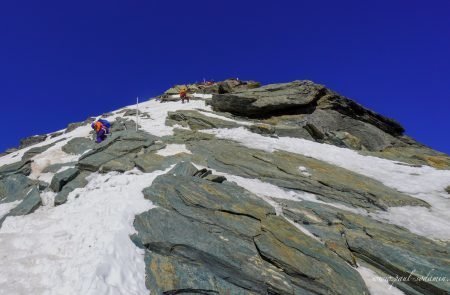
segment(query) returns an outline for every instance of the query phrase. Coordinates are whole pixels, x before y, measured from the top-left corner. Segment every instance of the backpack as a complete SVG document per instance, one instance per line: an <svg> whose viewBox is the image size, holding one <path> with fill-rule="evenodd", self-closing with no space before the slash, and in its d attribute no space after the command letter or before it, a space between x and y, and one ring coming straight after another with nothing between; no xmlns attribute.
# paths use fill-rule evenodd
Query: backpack
<svg viewBox="0 0 450 295"><path fill-rule="evenodd" d="M110 129L111 125L111 123L107 120L103 119L99 119L97 120L103 124L103 126L104 126L108 129Z"/></svg>

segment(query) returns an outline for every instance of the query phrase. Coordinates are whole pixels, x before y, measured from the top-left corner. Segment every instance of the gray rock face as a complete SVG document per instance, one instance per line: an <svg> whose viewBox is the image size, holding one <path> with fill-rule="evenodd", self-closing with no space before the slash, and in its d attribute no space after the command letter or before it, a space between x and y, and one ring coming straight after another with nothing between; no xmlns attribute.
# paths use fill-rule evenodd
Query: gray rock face
<svg viewBox="0 0 450 295"><path fill-rule="evenodd" d="M270 205L243 189L231 183L219 184L196 177L179 175L175 176L169 174L156 178L151 187L144 190L145 197L160 206L136 217L135 224L138 234L132 237L134 243L152 251L146 251L147 285L152 292L180 292L184 290L203 290L223 294L360 294L368 291L358 274L323 245L299 231L293 225L281 218L275 216L275 211Z"/></svg>
<svg viewBox="0 0 450 295"><path fill-rule="evenodd" d="M308 113L318 100L327 93L324 86L315 84L310 81L296 81L291 83L281 84L277 84L267 85L259 88L241 91L230 94L224 94L214 95L212 99L211 104L216 111L230 112L231 113L248 117L268 117L279 114L283 114L295 112L304 112Z"/></svg>
<svg viewBox="0 0 450 295"><path fill-rule="evenodd" d="M63 151L69 154L73 154L78 155L82 154L88 150L93 149L96 145L94 141L90 139L86 138L73 138L65 145L62 148Z"/></svg>
<svg viewBox="0 0 450 295"><path fill-rule="evenodd" d="M110 131L112 132L123 131L135 131L136 129L136 123L133 121L125 119L119 117L119 118L116 119L116 121L112 122Z"/></svg>
<svg viewBox="0 0 450 295"><path fill-rule="evenodd" d="M193 130L209 129L214 128L235 128L241 126L234 122L224 120L217 118L210 117L202 114L196 111L190 111L185 111L169 112L167 118L166 125L172 126L175 124L179 124L185 127L189 127Z"/></svg>
<svg viewBox="0 0 450 295"><path fill-rule="evenodd" d="M35 186L36 182L21 174L14 174L0 179L0 203L7 203L23 199L27 195L31 188Z"/></svg>
<svg viewBox="0 0 450 295"><path fill-rule="evenodd" d="M69 168L59 173L55 174L51 182L50 187L54 192L59 192L65 185L76 177L77 177L79 173L80 173L78 169L74 168Z"/></svg>
<svg viewBox="0 0 450 295"><path fill-rule="evenodd" d="M17 216L26 215L32 213L40 206L41 206L41 200L38 188L35 186L24 196L22 202L14 208L7 214L0 219L0 228L4 220L9 216Z"/></svg>
<svg viewBox="0 0 450 295"><path fill-rule="evenodd" d="M17 174L29 175L31 172L31 163L30 159L25 161L19 161L11 164L5 165L0 167L0 179L10 175Z"/></svg>
<svg viewBox="0 0 450 295"><path fill-rule="evenodd" d="M133 160L137 153L146 148L154 144L157 138L144 132L126 131L114 133L109 139L99 144L91 151L82 156L79 161L78 165L81 170L94 171L102 170L106 172L114 170L119 171L125 171L133 168L135 164L134 164Z"/></svg>
<svg viewBox="0 0 450 295"><path fill-rule="evenodd" d="M38 143L45 141L47 137L47 135L35 135L37 136L33 136L21 139L19 149L20 149L31 146Z"/></svg>
<svg viewBox="0 0 450 295"><path fill-rule="evenodd" d="M255 178L291 190L297 190L316 194L318 198L327 202L337 202L352 207L357 207L369 210L380 209L384 210L391 206L403 206L407 205L420 206L429 206L425 202L400 193L383 185L379 182L352 172L321 161L295 154L283 152L266 153L262 151L250 149L227 141L219 140L210 140L188 143L188 147L193 153L195 162L222 172L249 178ZM299 170L301 165L311 172L307 176Z"/></svg>
<svg viewBox="0 0 450 295"><path fill-rule="evenodd" d="M180 176L194 176L198 171L198 170L191 162L183 161L178 164L172 169L168 172L169 175Z"/></svg>
<svg viewBox="0 0 450 295"><path fill-rule="evenodd" d="M400 124L393 120L389 118L383 116L365 108L364 107L349 99L334 93L329 94L329 95L322 97L318 104L318 108L325 110L333 110L338 112L341 114L363 122L368 123L372 125L385 132L394 136L399 136L403 134L405 130Z"/></svg>
<svg viewBox="0 0 450 295"><path fill-rule="evenodd" d="M450 282L428 282L417 280L421 276L426 277L430 272L436 277L450 277L450 269L447 261L450 254L449 243L437 243L411 233L400 227L379 222L367 217L351 213L329 206L317 203L284 201L283 212L293 220L305 227L324 241L326 246L351 264L354 257L361 259L377 268L394 277L408 277L413 270L412 279L405 282L397 282L396 286L408 294L411 294L410 287L420 294L445 294L450 288Z"/></svg>
<svg viewBox="0 0 450 295"><path fill-rule="evenodd" d="M67 202L68 197L71 192L78 188L82 188L86 186L89 182L85 178L91 173L84 171L82 171L72 180L66 184L64 186L61 191L59 191L55 198L54 203L55 201L55 206L61 205Z"/></svg>
<svg viewBox="0 0 450 295"><path fill-rule="evenodd" d="M249 127L253 131L258 133L265 131L278 136L298 137L332 144L357 150L381 151L391 146L407 146L401 137L404 131L403 127L391 119L379 115L346 98L335 93L321 85L316 84L310 81L296 81L289 83L267 85L256 89L249 89L231 93L214 95L211 104L215 111L222 111L246 117L266 118L265 122L273 127L261 129L256 127Z"/></svg>

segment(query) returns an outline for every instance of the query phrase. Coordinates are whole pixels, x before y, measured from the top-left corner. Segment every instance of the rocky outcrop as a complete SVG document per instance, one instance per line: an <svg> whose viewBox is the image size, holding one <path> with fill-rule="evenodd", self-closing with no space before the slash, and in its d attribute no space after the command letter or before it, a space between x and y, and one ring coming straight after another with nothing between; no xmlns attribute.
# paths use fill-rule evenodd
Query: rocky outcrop
<svg viewBox="0 0 450 295"><path fill-rule="evenodd" d="M303 201L304 202L283 201L283 211L286 216L305 227L324 242L327 247L352 265L354 256L394 277L407 277L411 275L410 279L404 282L400 281L393 284L397 287L411 295L410 287L420 294L445 294L450 288L450 283L444 281L436 282L419 280L420 277L425 277L431 273L436 277L450 277L450 270L448 266L448 258L450 254L449 244L438 243L416 235L400 227L379 222L367 217L338 209L327 205Z"/></svg>
<svg viewBox="0 0 450 295"><path fill-rule="evenodd" d="M80 172L78 169L74 168L69 168L65 170L54 175L54 176L51 182L50 187L54 192L59 192L67 183L71 181L76 177L77 177Z"/></svg>
<svg viewBox="0 0 450 295"><path fill-rule="evenodd" d="M192 176L193 169L185 166L181 168L176 168L176 176L169 173L156 179L151 187L143 191L145 196L160 207L137 216L134 224L139 234L132 237L136 244L150 250L146 252L147 286L153 293L175 293L184 290L203 290L216 294L265 294L269 293L286 294L313 292L324 294L332 292L336 294L361 294L368 291L358 274L319 242L305 235L283 219L275 216L275 211L271 206L242 188L227 182L220 184Z"/></svg>
<svg viewBox="0 0 450 295"><path fill-rule="evenodd" d="M87 151L92 149L95 147L96 143L92 139L84 138L73 138L65 144L62 148L63 151L68 154L80 155Z"/></svg>
<svg viewBox="0 0 450 295"><path fill-rule="evenodd" d="M24 161L19 161L11 164L5 165L0 167L0 179L1 179L10 175L19 174L25 175L28 176L31 172L31 160L22 160Z"/></svg>
<svg viewBox="0 0 450 295"><path fill-rule="evenodd" d="M281 84L277 84L267 85L259 88L241 91L235 93L214 95L212 99L211 104L215 111L229 112L235 114L247 117L257 117L255 118L270 117L278 114L301 113L308 113L314 110L317 101L328 92L324 86L315 84L309 81L296 81L291 83Z"/></svg>
<svg viewBox="0 0 450 295"><path fill-rule="evenodd" d="M10 216L18 216L30 214L32 213L41 206L42 202L40 196L39 189L35 186L26 194L21 203L9 211L9 213L4 216L0 220L0 227L6 218Z"/></svg>
<svg viewBox="0 0 450 295"><path fill-rule="evenodd" d="M240 126L240 125L232 121L223 120L219 118L216 118L205 115L197 111L186 110L186 111L169 112L166 121L166 125L172 126L178 124L184 127L188 127L194 130L198 130L216 128L235 128Z"/></svg>
<svg viewBox="0 0 450 295"><path fill-rule="evenodd" d="M124 172L132 169L136 167L142 171L148 173L156 170L165 169L178 162L190 158L188 154L179 154L167 157L161 156L155 153L166 146L158 138L142 131L117 131L106 141L97 145L91 150L82 155L78 163L78 168L83 171L93 171L108 172L113 171Z"/></svg>
<svg viewBox="0 0 450 295"><path fill-rule="evenodd" d="M47 139L47 135L37 135L33 136L21 139L20 142L19 149L25 148L33 145L44 141Z"/></svg>
<svg viewBox="0 0 450 295"><path fill-rule="evenodd" d="M445 190L449 195L450 193L450 186L447 186Z"/></svg>
<svg viewBox="0 0 450 295"><path fill-rule="evenodd" d="M384 210L392 206L429 206L424 201L405 195L385 186L379 182L372 179L315 159L296 154L285 152L278 152L268 153L258 150L253 150L225 140L208 140L206 141L194 141L187 143L188 147L194 154L193 158L195 162L219 171L248 178L254 178L291 190L313 193L320 199L327 202L333 202L369 210L380 209ZM310 173L304 174L298 167L304 167Z"/></svg>
<svg viewBox="0 0 450 295"><path fill-rule="evenodd" d="M394 121L369 110L354 102L333 92L321 85L316 84L310 81L295 81L290 83L268 85L255 89L249 89L226 94L219 94L212 96L211 105L215 111L229 112L233 114L246 117L267 119L263 123L272 125L273 134L280 136L298 137L332 144L358 150L380 151L392 146L405 145L399 137L404 133L404 128Z"/></svg>
<svg viewBox="0 0 450 295"><path fill-rule="evenodd" d="M90 173L86 171L81 171L81 172L77 174L75 178L74 178L64 185L60 191L59 191L55 197L54 201L54 205L57 206L66 203L69 195L72 192L76 189L85 187L88 183L86 179L86 177L90 175Z"/></svg>
<svg viewBox="0 0 450 295"><path fill-rule="evenodd" d="M35 211L41 204L41 200L38 187L38 183L21 174L13 174L5 177L0 180L0 203L8 203L17 201L21 202L15 207L7 214L0 218L0 227L5 219L9 216L13 216L24 215L29 214Z"/></svg>
<svg viewBox="0 0 450 295"><path fill-rule="evenodd" d="M165 91L161 98L164 98L165 101L173 95L178 95L182 87L188 90L188 93L213 94L217 94L230 93L243 90L250 89L254 89L259 87L262 85L258 82L254 81L245 81L239 80L235 78L231 78L220 82L215 82L197 83L181 85L176 85ZM178 100L180 98L175 98Z"/></svg>

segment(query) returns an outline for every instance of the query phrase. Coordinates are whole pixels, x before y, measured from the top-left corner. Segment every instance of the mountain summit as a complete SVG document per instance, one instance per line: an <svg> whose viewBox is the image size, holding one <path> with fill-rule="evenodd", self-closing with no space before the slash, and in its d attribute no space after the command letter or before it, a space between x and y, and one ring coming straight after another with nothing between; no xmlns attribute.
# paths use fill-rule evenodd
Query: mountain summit
<svg viewBox="0 0 450 295"><path fill-rule="evenodd" d="M447 294L450 290L450 157L427 147L407 136L403 127L395 121L367 109L354 101L310 80L260 86L258 82L229 79L221 82L208 82L174 86L161 95L139 105L127 107L70 125L64 130L23 139L18 148L8 149L0 159L0 294L344 294ZM91 122L100 116L112 123L108 138L98 145L92 138ZM180 103L179 92L187 90L188 102Z"/></svg>

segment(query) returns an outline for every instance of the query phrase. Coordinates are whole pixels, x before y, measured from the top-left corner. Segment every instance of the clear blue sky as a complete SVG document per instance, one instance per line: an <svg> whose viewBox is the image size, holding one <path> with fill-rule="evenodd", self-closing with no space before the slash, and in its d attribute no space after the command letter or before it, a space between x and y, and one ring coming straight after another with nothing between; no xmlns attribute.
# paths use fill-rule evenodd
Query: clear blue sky
<svg viewBox="0 0 450 295"><path fill-rule="evenodd" d="M120 1L15 1L0 2L0 86L2 138L0 142L0 150L17 145L19 138L54 131L65 127L69 122L80 121L89 116L112 110L133 103L136 96L147 97L159 94L174 84L199 80L203 78L219 80L231 77L259 80L264 83L309 79L327 86L382 114L392 117L404 125L408 134L436 149L450 153L450 6L449 0L435 1L363 1L359 0L343 1L243 1L149 1L126 0Z"/></svg>

